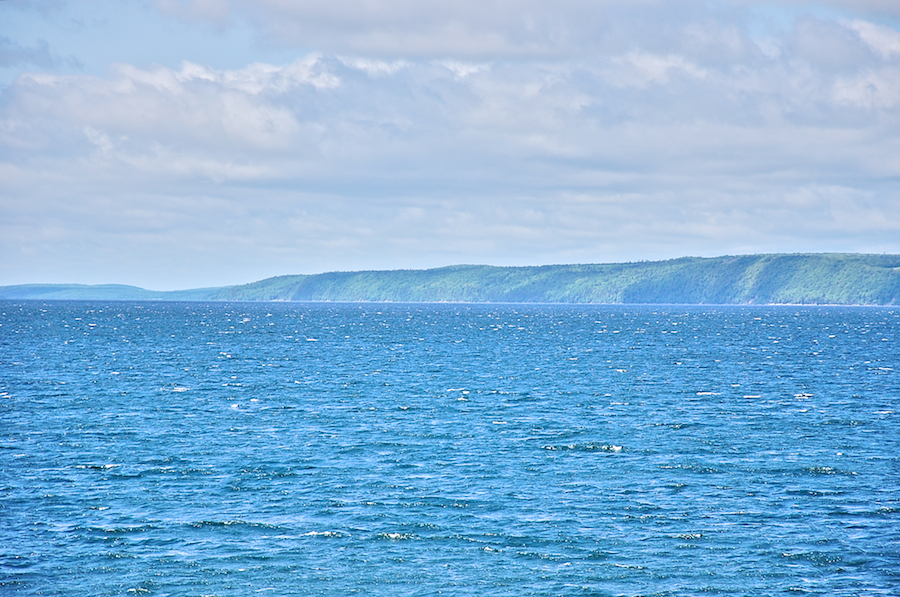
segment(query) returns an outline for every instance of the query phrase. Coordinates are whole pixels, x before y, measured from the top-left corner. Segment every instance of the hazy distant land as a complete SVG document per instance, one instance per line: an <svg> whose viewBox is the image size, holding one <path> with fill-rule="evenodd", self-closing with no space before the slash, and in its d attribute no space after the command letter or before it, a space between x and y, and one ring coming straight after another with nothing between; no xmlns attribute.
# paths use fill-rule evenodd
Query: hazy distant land
<svg viewBox="0 0 900 597"><path fill-rule="evenodd" d="M368 271L279 276L244 285L176 291L153 291L126 285L31 284L0 287L0 299L64 300L265 301L429 302L579 303L636 304L789 304L900 305L900 255L834 254L770 254L705 258L687 257L657 262L519 267L498 267L479 265L459 265L426 270Z"/></svg>

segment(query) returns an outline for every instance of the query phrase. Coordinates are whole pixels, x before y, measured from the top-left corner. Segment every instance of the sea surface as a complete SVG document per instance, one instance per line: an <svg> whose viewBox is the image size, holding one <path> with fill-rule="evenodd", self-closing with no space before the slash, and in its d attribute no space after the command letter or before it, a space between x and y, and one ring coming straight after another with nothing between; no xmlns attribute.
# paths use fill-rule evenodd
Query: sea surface
<svg viewBox="0 0 900 597"><path fill-rule="evenodd" d="M369 596L900 595L900 308L88 302L27 302L0 301L0 595Z"/></svg>

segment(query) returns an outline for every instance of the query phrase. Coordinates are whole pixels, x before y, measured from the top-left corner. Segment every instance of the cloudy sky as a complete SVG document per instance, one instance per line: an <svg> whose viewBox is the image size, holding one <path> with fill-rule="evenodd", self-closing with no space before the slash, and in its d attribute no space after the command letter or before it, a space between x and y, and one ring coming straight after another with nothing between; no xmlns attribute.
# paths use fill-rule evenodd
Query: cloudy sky
<svg viewBox="0 0 900 597"><path fill-rule="evenodd" d="M2 0L0 4L0 285L35 282L126 283L159 290L243 283L274 275L342 270L422 268L464 263L519 265L629 261L761 252L900 252L900 3L895 0L800 1L588 0L254 0Z"/></svg>

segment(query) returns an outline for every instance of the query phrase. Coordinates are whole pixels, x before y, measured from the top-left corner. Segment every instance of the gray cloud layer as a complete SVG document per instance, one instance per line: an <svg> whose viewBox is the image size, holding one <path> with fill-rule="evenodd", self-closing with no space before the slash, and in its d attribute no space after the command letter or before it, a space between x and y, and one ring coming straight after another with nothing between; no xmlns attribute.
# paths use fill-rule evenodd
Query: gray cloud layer
<svg viewBox="0 0 900 597"><path fill-rule="evenodd" d="M839 13L900 18L900 7L891 0L852 0L773 2L752 1L710 2L651 0L463 0L369 2L362 0L334 0L327 3L305 0L156 0L157 8L170 15L224 27L238 17L252 21L266 37L297 47L330 51L406 57L469 57L492 59L513 57L552 58L618 53L639 46L651 51L673 51L696 58L711 59L710 49L714 47L725 54L714 58L736 58L745 48L747 24L755 25L814 10L830 9Z"/></svg>
<svg viewBox="0 0 900 597"><path fill-rule="evenodd" d="M223 28L247 18L272 42L304 49L290 64L251 63L228 71L186 62L179 67L116 65L106 77L39 72L22 75L0 95L0 179L2 251L16 258L0 272L9 281L25 281L31 271L53 281L129 281L159 287L245 281L271 274L342 269L430 266L461 262L509 264L654 258L693 254L807 250L900 251L898 104L900 100L900 33L877 15L900 16L894 3L814 5L838 11L829 16L805 11L813 2L787 5L791 12L762 3L562 2L331 2L156 1L162 13Z"/></svg>

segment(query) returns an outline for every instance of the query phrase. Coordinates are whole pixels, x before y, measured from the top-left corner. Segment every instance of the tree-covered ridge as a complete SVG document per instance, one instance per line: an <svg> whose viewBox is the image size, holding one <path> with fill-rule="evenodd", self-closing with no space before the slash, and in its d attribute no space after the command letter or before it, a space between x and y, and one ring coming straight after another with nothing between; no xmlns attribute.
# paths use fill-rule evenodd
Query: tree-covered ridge
<svg viewBox="0 0 900 597"><path fill-rule="evenodd" d="M424 270L334 272L315 275L280 276L240 286L155 293L134 287L114 286L35 285L0 288L0 298L92 298L154 300L308 301L479 302L734 304L810 304L889 305L900 304L900 255L822 254L774 254L705 258L688 257L664 261L610 264L507 267L463 265Z"/></svg>

